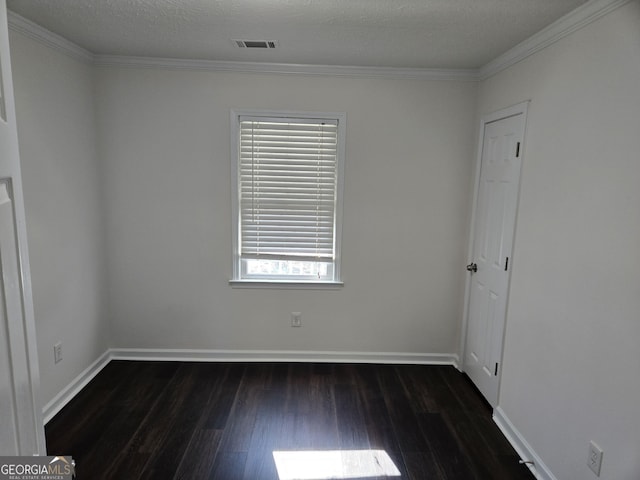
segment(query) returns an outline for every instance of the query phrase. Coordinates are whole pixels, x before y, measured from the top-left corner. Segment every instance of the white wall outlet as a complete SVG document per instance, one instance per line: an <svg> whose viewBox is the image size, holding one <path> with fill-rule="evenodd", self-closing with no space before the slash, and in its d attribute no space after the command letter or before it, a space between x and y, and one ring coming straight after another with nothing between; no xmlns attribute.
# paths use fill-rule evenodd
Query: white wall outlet
<svg viewBox="0 0 640 480"><path fill-rule="evenodd" d="M56 364L60 362L62 359L62 344L63 343L59 342L54 345L54 360Z"/></svg>
<svg viewBox="0 0 640 480"><path fill-rule="evenodd" d="M600 475L601 468L603 456L603 452L601 448L592 441L591 441L589 445L589 454L588 458L587 463L590 469L599 477Z"/></svg>
<svg viewBox="0 0 640 480"><path fill-rule="evenodd" d="M302 313L300 312L292 312L291 317L291 326L294 327L301 327L301 319Z"/></svg>

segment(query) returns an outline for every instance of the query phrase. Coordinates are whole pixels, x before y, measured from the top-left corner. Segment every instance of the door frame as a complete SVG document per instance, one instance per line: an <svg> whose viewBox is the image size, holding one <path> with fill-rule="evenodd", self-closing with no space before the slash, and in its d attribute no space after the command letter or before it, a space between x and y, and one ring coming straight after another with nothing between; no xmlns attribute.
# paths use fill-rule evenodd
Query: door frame
<svg viewBox="0 0 640 480"><path fill-rule="evenodd" d="M475 224L476 220L480 185L482 158L484 146L485 128L487 124L500 120L522 114L524 123L524 133L521 144L521 161L523 163L526 140L527 115L530 99L482 116L480 120L478 132L478 145L476 155L472 207L470 221L466 264L472 263L475 244ZM466 353L466 348L471 290L471 275L466 271L464 303L459 350L459 369L464 372L464 361ZM514 263L512 256L508 273L506 297L505 320L505 326L503 334L502 355L504 351L504 347L511 280L511 275ZM522 180L522 166L521 166L516 203L516 212L513 236L512 253L515 247L519 211L520 191ZM503 368L503 359L501 357L498 380L500 386ZM496 407L499 403L499 386L498 393L498 401Z"/></svg>

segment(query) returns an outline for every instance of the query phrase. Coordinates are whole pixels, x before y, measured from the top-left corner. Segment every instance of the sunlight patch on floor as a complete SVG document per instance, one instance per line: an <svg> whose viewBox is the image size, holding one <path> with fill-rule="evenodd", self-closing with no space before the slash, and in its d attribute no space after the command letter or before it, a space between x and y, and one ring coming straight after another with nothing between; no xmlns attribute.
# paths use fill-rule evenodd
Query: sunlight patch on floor
<svg viewBox="0 0 640 480"><path fill-rule="evenodd" d="M317 480L340 479L354 479L366 477L399 477L401 474L385 450L333 450L321 451L274 451L273 455L280 480Z"/></svg>

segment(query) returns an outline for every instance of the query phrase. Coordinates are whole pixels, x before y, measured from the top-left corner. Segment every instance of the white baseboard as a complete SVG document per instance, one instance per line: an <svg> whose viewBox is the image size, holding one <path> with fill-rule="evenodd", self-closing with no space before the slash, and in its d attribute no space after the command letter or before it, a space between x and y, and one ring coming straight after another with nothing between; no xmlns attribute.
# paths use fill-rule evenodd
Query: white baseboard
<svg viewBox="0 0 640 480"><path fill-rule="evenodd" d="M457 366L459 357L455 354L402 353L386 352L352 352L330 351L284 351L262 350L205 350L183 349L137 349L118 348L110 350L111 358L121 360L176 361L229 362L304 362L339 363L365 363L398 364L449 365Z"/></svg>
<svg viewBox="0 0 640 480"><path fill-rule="evenodd" d="M515 427L500 407L498 407L494 410L493 417L494 421L521 458L523 461L530 461L534 464L527 464L531 471L538 480L557 480L549 469L522 435Z"/></svg>
<svg viewBox="0 0 640 480"><path fill-rule="evenodd" d="M111 355L109 349L80 374L50 401L43 407L43 420L45 425L70 401L108 364L111 359Z"/></svg>
<svg viewBox="0 0 640 480"><path fill-rule="evenodd" d="M115 348L108 350L71 382L57 395L43 407L43 416L45 425L70 401L112 360L163 361L235 362L298 362L343 363L400 364L443 365L451 365L458 368L458 355L452 354L369 352L307 351L235 350L160 349L147 349Z"/></svg>

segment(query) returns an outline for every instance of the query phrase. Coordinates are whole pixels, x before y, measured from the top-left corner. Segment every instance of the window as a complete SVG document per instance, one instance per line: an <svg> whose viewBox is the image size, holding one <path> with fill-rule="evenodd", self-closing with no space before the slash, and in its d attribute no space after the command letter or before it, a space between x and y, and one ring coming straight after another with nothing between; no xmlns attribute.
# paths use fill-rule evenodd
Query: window
<svg viewBox="0 0 640 480"><path fill-rule="evenodd" d="M295 113L232 111L232 154L234 178L234 280L243 282L335 284L340 282L339 256L341 221L341 197L344 156L344 114Z"/></svg>

